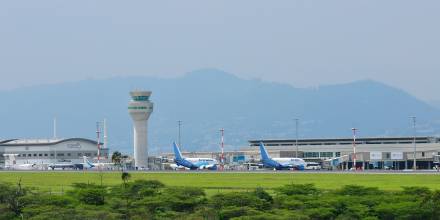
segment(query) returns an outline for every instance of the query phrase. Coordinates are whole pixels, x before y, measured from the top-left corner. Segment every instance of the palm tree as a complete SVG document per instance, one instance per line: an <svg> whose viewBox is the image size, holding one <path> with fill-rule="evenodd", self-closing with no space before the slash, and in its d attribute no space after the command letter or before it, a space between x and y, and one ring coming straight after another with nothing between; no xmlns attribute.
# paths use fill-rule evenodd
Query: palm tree
<svg viewBox="0 0 440 220"><path fill-rule="evenodd" d="M128 180L132 177L131 176L128 172L122 172L121 178L124 184L125 189L126 188Z"/></svg>
<svg viewBox="0 0 440 220"><path fill-rule="evenodd" d="M115 151L114 153L113 151L112 158L111 156L112 161L116 166L121 167L122 163L121 165L122 161L122 153L118 152L120 151Z"/></svg>
<svg viewBox="0 0 440 220"><path fill-rule="evenodd" d="M126 214L126 219L130 219L130 214L129 210L130 206L130 199L129 194L127 190L127 183L131 176L128 172L122 172L121 177L122 180L124 185L124 192L126 203L126 210L125 216Z"/></svg>

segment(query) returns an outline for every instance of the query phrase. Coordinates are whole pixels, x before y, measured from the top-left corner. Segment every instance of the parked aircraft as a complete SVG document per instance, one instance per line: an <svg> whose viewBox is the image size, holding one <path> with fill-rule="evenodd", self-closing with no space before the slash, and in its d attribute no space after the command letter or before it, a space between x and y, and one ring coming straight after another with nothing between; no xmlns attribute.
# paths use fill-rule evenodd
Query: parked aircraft
<svg viewBox="0 0 440 220"><path fill-rule="evenodd" d="M35 164L13 164L15 165L11 165L5 166L5 169L18 170L34 170L38 169L38 166Z"/></svg>
<svg viewBox="0 0 440 220"><path fill-rule="evenodd" d="M38 168L37 164L33 163L17 164L16 157L19 154L3 154L3 156L5 159L5 164L4 168L6 169L17 170L34 170L38 169Z"/></svg>
<svg viewBox="0 0 440 220"><path fill-rule="evenodd" d="M102 162L97 163L93 163L88 160L86 156L83 156L83 164L82 162L83 168L90 169L97 168L101 168L110 166L114 166L114 163L100 163Z"/></svg>
<svg viewBox="0 0 440 220"><path fill-rule="evenodd" d="M82 169L82 168L81 164L65 163L52 163L54 164L50 164L47 166L53 170L58 169L66 170L64 169Z"/></svg>
<svg viewBox="0 0 440 220"><path fill-rule="evenodd" d="M210 158L184 158L181 153L179 148L176 143L173 143L174 152L175 156L175 162L177 166L181 167L185 167L192 170L202 169L215 170L217 169L217 164L218 164L217 160Z"/></svg>
<svg viewBox="0 0 440 220"><path fill-rule="evenodd" d="M306 166L306 162L303 159L299 158L270 158L264 145L261 141L260 144L260 148L261 158L264 166L272 168L276 170L291 169L304 170Z"/></svg>

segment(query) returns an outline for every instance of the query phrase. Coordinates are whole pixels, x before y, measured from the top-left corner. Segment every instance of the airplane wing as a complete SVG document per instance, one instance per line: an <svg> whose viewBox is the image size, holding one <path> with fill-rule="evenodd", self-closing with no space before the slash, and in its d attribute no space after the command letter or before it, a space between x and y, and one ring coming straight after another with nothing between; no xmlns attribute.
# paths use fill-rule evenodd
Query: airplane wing
<svg viewBox="0 0 440 220"><path fill-rule="evenodd" d="M294 167L294 165L290 163L282 163L281 166L286 167Z"/></svg>
<svg viewBox="0 0 440 220"><path fill-rule="evenodd" d="M217 165L215 164L205 164L207 165L203 165L198 168L200 169L204 169L213 170L217 169Z"/></svg>

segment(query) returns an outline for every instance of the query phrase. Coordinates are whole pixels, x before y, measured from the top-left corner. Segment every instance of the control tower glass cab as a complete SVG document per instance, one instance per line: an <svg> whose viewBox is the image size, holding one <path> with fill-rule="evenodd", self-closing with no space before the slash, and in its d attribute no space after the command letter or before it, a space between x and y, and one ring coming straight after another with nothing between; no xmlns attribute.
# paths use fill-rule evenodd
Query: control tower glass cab
<svg viewBox="0 0 440 220"><path fill-rule="evenodd" d="M131 99L128 105L128 111L133 121L134 135L134 151L135 167L138 169L144 169L148 167L148 153L147 136L148 120L150 116L153 111L153 103L149 99L152 93L151 91L132 91L130 93Z"/></svg>

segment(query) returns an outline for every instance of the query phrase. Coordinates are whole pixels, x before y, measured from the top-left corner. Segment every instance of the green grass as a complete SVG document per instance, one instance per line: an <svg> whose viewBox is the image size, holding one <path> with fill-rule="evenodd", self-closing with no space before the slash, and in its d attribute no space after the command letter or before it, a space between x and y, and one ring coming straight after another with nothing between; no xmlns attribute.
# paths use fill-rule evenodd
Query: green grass
<svg viewBox="0 0 440 220"><path fill-rule="evenodd" d="M340 188L344 185L349 185L353 184L365 186L377 187L384 190L400 190L402 186L424 186L433 189L440 189L440 174L410 174L406 175L394 174L351 174L329 173L283 173L209 173L186 172L154 173L149 173L133 172L131 180L141 179L158 180L169 186L191 186L204 188L208 194L213 194L219 192L250 190L258 187L262 187L269 190L282 185L293 183L297 184L314 183L318 188L325 189L336 189ZM13 183L17 183L21 178L23 186L36 187L43 190L49 190L54 192L69 189L72 183L93 183L100 184L101 177L99 173L95 172L0 172L0 181ZM120 172L103 172L102 177L103 185L112 185L121 184Z"/></svg>

